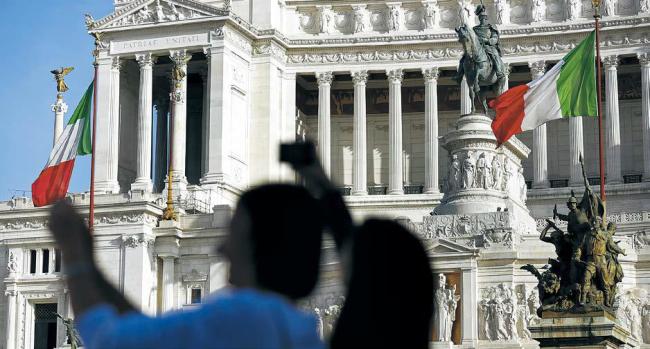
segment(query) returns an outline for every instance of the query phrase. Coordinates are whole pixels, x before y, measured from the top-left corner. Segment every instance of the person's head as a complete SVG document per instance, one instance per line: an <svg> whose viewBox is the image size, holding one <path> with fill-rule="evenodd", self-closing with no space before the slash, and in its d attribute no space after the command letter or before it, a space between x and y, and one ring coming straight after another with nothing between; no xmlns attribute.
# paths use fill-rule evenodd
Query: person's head
<svg viewBox="0 0 650 349"><path fill-rule="evenodd" d="M230 259L230 283L237 287L252 287L271 291L295 300L309 295L317 283L321 247L323 220L318 203L304 188L285 184L273 184L259 187L245 192L240 198L232 219L230 233L220 250Z"/></svg>
<svg viewBox="0 0 650 349"><path fill-rule="evenodd" d="M575 211L577 208L577 199L572 195L567 203L567 207L568 207L570 211Z"/></svg>
<svg viewBox="0 0 650 349"><path fill-rule="evenodd" d="M438 275L438 280L439 288L444 288L446 284L446 278L444 274L440 273Z"/></svg>
<svg viewBox="0 0 650 349"><path fill-rule="evenodd" d="M352 242L350 279L346 299L331 340L331 348L366 347L427 348L430 338L430 324L433 313L434 280L427 254L419 240L401 225L393 221L372 219L367 221L356 231Z"/></svg>

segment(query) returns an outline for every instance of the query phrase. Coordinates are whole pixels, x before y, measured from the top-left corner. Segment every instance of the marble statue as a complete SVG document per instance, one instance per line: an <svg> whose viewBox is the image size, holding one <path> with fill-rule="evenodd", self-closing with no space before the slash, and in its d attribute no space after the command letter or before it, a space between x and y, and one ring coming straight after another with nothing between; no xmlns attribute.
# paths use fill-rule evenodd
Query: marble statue
<svg viewBox="0 0 650 349"><path fill-rule="evenodd" d="M85 16L84 17L85 23L87 30L93 30L96 25L95 21L92 15L91 15L87 13L83 15Z"/></svg>
<svg viewBox="0 0 650 349"><path fill-rule="evenodd" d="M55 313L56 316L61 319L65 328L66 332L66 339L65 343L70 344L70 349L76 349L82 345L80 337L74 325L74 320L70 318L64 318L59 313Z"/></svg>
<svg viewBox="0 0 650 349"><path fill-rule="evenodd" d="M499 31L489 23L485 6L481 4L476 7L475 13L479 19L479 24L471 28L466 24L455 29L459 41L463 47L464 52L460 61L456 80L459 85L462 81L463 75L466 79L471 102L471 111L475 113L475 98L479 99L486 115L488 111L486 94L490 89L497 94L505 91L506 76L505 72L506 68L501 58L502 53L499 43Z"/></svg>
<svg viewBox="0 0 650 349"><path fill-rule="evenodd" d="M402 15L400 7L397 5L391 5L389 9L389 16L388 25L389 31L398 31L401 29L401 25Z"/></svg>
<svg viewBox="0 0 650 349"><path fill-rule="evenodd" d="M320 28L320 33L327 34L333 32L334 22L334 15L331 9L326 7L321 7L319 12L320 18L319 16L320 22L319 20Z"/></svg>
<svg viewBox="0 0 650 349"><path fill-rule="evenodd" d="M353 9L353 16L354 20L353 22L354 26L353 31L355 33L359 33L366 32L369 26L368 19L368 12L364 7L360 6L355 6Z"/></svg>
<svg viewBox="0 0 650 349"><path fill-rule="evenodd" d="M473 6L470 0L458 0L459 14L459 20L460 26L466 26L468 27L474 25L473 12Z"/></svg>
<svg viewBox="0 0 650 349"><path fill-rule="evenodd" d="M317 332L319 336L319 338L324 339L324 327L323 316L322 311L317 306L313 311L316 317L317 321Z"/></svg>
<svg viewBox="0 0 650 349"><path fill-rule="evenodd" d="M439 8L436 0L425 3L423 9L423 23L425 29L433 29L438 27L439 19Z"/></svg>
<svg viewBox="0 0 650 349"><path fill-rule="evenodd" d="M616 14L616 0L601 0L601 6L602 12L600 13L604 16L615 16Z"/></svg>
<svg viewBox="0 0 650 349"><path fill-rule="evenodd" d="M57 84L57 92L60 93L64 93L64 92L68 91L68 87L65 82L64 80L65 76L69 74L73 69L74 71L74 67L63 67L56 69L51 71L51 72L54 76L55 80Z"/></svg>
<svg viewBox="0 0 650 349"><path fill-rule="evenodd" d="M639 14L643 14L648 13L650 12L650 0L640 0L639 3Z"/></svg>
<svg viewBox="0 0 650 349"><path fill-rule="evenodd" d="M461 296L455 294L456 286L450 286L446 284L446 278L444 274L438 274L438 285L434 294L435 315L434 320L434 333L438 341L445 342L450 342L457 304Z"/></svg>
<svg viewBox="0 0 650 349"><path fill-rule="evenodd" d="M481 332L479 337L492 341L500 341L516 339L517 335L516 323L517 319L515 306L516 302L511 288L504 283L484 289L482 293L482 299L479 303L480 323Z"/></svg>
<svg viewBox="0 0 650 349"><path fill-rule="evenodd" d="M585 192L579 204L573 193L567 204L570 211L567 215L558 214L555 207L552 215L567 222L567 233L559 229L552 220L547 220L547 225L540 236L542 241L554 244L557 258L549 260L551 267L542 273L530 264L521 267L537 277L539 294L542 305L537 311L549 310L567 312L609 308L613 306L617 290L617 284L623 279L623 270L618 260L619 253L625 255L625 251L613 239L617 226L612 222L604 225L604 207L600 197L593 192L586 177L582 155L579 159L581 165ZM549 236L545 236L551 227L555 231Z"/></svg>
<svg viewBox="0 0 650 349"><path fill-rule="evenodd" d="M567 0L566 7L567 14L566 16L566 20L569 21L573 21L579 18L582 4L580 0Z"/></svg>
<svg viewBox="0 0 650 349"><path fill-rule="evenodd" d="M14 252L10 251L9 254L7 266L7 270L10 274L14 274L18 272L18 265L17 258Z"/></svg>
<svg viewBox="0 0 650 349"><path fill-rule="evenodd" d="M498 190L501 190L501 187L502 183L501 183L503 171L503 166L499 159L499 155L495 155L492 160L490 168L491 168L491 188Z"/></svg>
<svg viewBox="0 0 650 349"><path fill-rule="evenodd" d="M477 161L476 166L476 187L486 189L488 189L490 186L489 180L491 171L488 162L487 162L485 153L481 153Z"/></svg>
<svg viewBox="0 0 650 349"><path fill-rule="evenodd" d="M510 7L506 0L495 0L496 19L496 23L502 25L506 25L510 24Z"/></svg>
<svg viewBox="0 0 650 349"><path fill-rule="evenodd" d="M167 18L166 17L164 13L162 5L160 2L160 0L156 0L155 3L154 7L155 15L155 20L158 22L163 21Z"/></svg>
<svg viewBox="0 0 650 349"><path fill-rule="evenodd" d="M460 187L461 173L461 167L457 153L452 155L451 165L449 171L449 179L448 177L449 190L455 190Z"/></svg>
<svg viewBox="0 0 650 349"><path fill-rule="evenodd" d="M519 186L518 187L519 189L520 199L522 203L525 203L527 199L527 185L525 181L525 178L523 174L523 167L518 168L518 173L517 177Z"/></svg>
<svg viewBox="0 0 650 349"><path fill-rule="evenodd" d="M464 189L473 188L474 178L475 166L472 160L471 155L469 152L463 161L462 168L462 188Z"/></svg>
<svg viewBox="0 0 650 349"><path fill-rule="evenodd" d="M170 20L184 20L185 18L184 14L180 13L172 1L167 1L167 3L170 8L172 13L170 17Z"/></svg>
<svg viewBox="0 0 650 349"><path fill-rule="evenodd" d="M532 0L531 3L531 18L532 22L539 22L544 21L545 18L546 8L545 0Z"/></svg>
<svg viewBox="0 0 650 349"><path fill-rule="evenodd" d="M533 337L528 327L531 321L531 313L527 298L528 292L525 284L521 285L521 290L517 292L516 319L516 332L519 338L529 340Z"/></svg>

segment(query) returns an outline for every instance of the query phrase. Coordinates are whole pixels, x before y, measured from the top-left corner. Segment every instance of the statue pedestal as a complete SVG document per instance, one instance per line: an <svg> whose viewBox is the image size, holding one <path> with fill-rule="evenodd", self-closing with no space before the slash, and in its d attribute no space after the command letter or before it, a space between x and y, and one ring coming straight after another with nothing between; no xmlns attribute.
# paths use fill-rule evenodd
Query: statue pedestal
<svg viewBox="0 0 650 349"><path fill-rule="evenodd" d="M535 222L525 205L527 189L523 175L522 162L530 151L525 145L514 137L498 148L491 126L492 119L480 114L466 114L458 119L455 128L441 138L441 144L449 153L449 170L446 181L444 197L429 217L424 217L422 229L426 238L442 238L473 247L495 247L500 246L513 250L520 234L536 232Z"/></svg>
<svg viewBox="0 0 650 349"><path fill-rule="evenodd" d="M537 235L535 222L525 205L527 189L523 175L522 162L528 155L530 151L525 145L514 137L498 148L491 127L492 120L481 114L470 114L459 117L454 128L441 138L441 144L449 153L449 170L446 175L445 193L440 205L428 216L423 217L422 223L412 223L412 229L419 234L431 256L433 273L458 273L460 282L460 310L453 325L461 328L462 348L535 348L537 343L531 341L527 333L512 324L519 321L522 328L528 327L516 315L521 312L513 284L505 281L516 279L513 263L518 257L526 235ZM522 298L527 299L528 293L524 289ZM483 269L479 274L479 259Z"/></svg>
<svg viewBox="0 0 650 349"><path fill-rule="evenodd" d="M603 310L599 310L582 314L553 312L549 311L544 311L540 322L529 327L532 337L539 342L540 348L618 348L623 345L630 347L636 347L638 343L627 330L620 326L614 314Z"/></svg>

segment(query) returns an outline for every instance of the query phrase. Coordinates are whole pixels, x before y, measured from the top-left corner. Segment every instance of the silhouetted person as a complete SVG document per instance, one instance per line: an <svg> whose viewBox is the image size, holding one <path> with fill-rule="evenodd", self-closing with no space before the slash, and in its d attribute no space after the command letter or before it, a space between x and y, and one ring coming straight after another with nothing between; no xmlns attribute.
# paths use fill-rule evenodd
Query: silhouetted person
<svg viewBox="0 0 650 349"><path fill-rule="evenodd" d="M433 314L433 278L427 255L419 240L401 225L393 221L372 219L367 221L355 232L351 252L351 260L348 289L345 303L331 338L331 348L358 348L362 347L385 348L427 348L430 340L431 321Z"/></svg>
<svg viewBox="0 0 650 349"><path fill-rule="evenodd" d="M331 348L363 348L368 347L413 348L427 348L430 340L431 321L433 314L433 277L426 252L418 239L398 223L387 220L368 220L360 227L355 227L340 192L331 182L316 159L314 145L308 142L282 146L281 159L289 163L302 177L311 193L320 201L325 217L325 224L333 236L340 254L344 280L347 287L346 300L331 337Z"/></svg>
<svg viewBox="0 0 650 349"><path fill-rule="evenodd" d="M105 280L93 260L92 239L82 219L68 203L60 202L53 207L50 219L50 227L62 252L73 309L77 317L78 328L86 348L320 348L324 345L317 336L315 317L297 309L293 302L310 294L317 282L322 236L322 220L318 204L304 188L287 185L267 185L249 191L243 194L233 215L230 234L220 250L230 259L230 283L234 287L211 296L195 310L187 312L173 312L154 318L146 316L135 310L117 290Z"/></svg>

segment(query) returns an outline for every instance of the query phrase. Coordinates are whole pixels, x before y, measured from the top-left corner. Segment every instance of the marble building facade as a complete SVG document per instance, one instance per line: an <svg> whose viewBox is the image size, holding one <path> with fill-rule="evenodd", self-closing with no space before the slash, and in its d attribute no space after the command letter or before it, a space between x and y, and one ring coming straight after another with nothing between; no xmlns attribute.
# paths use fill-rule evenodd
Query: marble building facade
<svg viewBox="0 0 650 349"><path fill-rule="evenodd" d="M224 286L226 263L213 247L225 236L231 208L244 189L270 181L294 181L294 174L278 161L278 143L296 139L313 138L326 170L341 189L355 217L382 216L410 223L421 235L430 253L433 272L445 274L448 285L455 285L460 298L453 323L452 344L462 348L493 347L536 347L525 325L534 320L535 280L518 266L528 263L543 265L552 248L538 241L537 230L523 227L501 232L502 212L485 212L483 218L461 217L447 221L428 214L440 204L453 176L454 162L439 142L469 110L467 84L453 81L462 49L453 30L463 15L471 23L476 2L436 0L413 1L231 0L115 0L115 11L100 19L87 18L88 30L104 33L98 49L96 232L98 261L111 280L148 314L193 307L209 293ZM622 260L626 274L618 303L619 316L644 345L650 345L650 297L650 4L648 0L607 0L601 33L608 215L619 227L618 237L628 253ZM42 317L43 308L54 307L61 314L72 316L56 249L46 229L47 209L34 208L28 198L16 197L0 205L0 258L8 267L0 270L5 289L0 301L0 342L4 348L39 348L39 337L52 325L57 346L64 342L64 328ZM510 88L540 76L571 49L593 28L591 2L575 0L485 0L490 20L499 28ZM583 183L577 156L584 154L589 182L598 187L596 119L559 120L518 136L521 148L530 152L522 162L523 172L510 174L510 181L520 183L511 196L542 226L555 204L562 208L572 189L581 195ZM333 249L328 241L323 264L323 278L317 295L306 305L321 314L325 337L341 304L339 274ZM161 221L165 187L172 184L181 219L174 223ZM170 71L175 64L187 71L179 92L170 88ZM70 198L82 211L88 208L88 193L74 193ZM171 183L165 183L169 144L174 151ZM168 140L166 129L172 112L174 136ZM479 156L463 158L476 166ZM437 229L421 229L433 220Z"/></svg>

